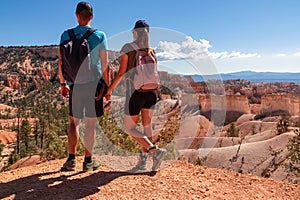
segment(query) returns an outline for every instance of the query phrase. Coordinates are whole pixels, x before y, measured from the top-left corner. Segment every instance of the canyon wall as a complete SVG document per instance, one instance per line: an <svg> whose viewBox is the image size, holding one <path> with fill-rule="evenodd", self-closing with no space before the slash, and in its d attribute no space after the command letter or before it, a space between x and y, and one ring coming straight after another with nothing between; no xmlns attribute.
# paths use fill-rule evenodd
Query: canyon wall
<svg viewBox="0 0 300 200"><path fill-rule="evenodd" d="M300 114L300 95L298 94L289 95L289 94L284 95L276 94L271 94L273 95L268 95L262 96L261 103L261 109L260 107L261 112L281 111L285 111L289 113L291 115L295 115L299 116Z"/></svg>
<svg viewBox="0 0 300 200"><path fill-rule="evenodd" d="M247 98L247 96L241 95L226 95L226 97L222 95L210 95L188 94L184 94L182 97L182 104L185 105L192 106L201 105L201 112L207 112L211 110L219 110L234 111L242 113L247 114L251 113L251 107ZM265 95L261 97L261 104L256 106L260 106L259 111L263 113L274 111L286 111L291 115L295 115L300 116L300 94L272 94L270 95Z"/></svg>
<svg viewBox="0 0 300 200"><path fill-rule="evenodd" d="M211 110L219 110L234 111L247 114L251 112L250 109L250 105L247 96L237 95L206 95L190 94L186 94L182 96L182 102L183 106L185 104L189 106L201 105L201 111L206 112L210 111Z"/></svg>

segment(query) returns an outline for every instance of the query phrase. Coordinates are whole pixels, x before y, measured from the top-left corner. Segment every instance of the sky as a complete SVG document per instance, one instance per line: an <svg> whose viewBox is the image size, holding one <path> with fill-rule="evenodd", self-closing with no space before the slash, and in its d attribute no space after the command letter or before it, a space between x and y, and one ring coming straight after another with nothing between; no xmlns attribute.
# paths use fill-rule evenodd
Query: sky
<svg viewBox="0 0 300 200"><path fill-rule="evenodd" d="M249 70L260 72L264 71L281 72L300 72L300 0L188 0L184 1L170 0L154 0L148 1L132 0L128 1L116 0L90 0L94 10L94 18L92 22L92 26L104 32L107 36L109 49L119 51L123 44L132 40L131 31L136 20L144 19L151 25L150 36L151 46L156 50L161 69L166 69L175 73L192 74L198 73L202 74L225 73ZM0 24L1 28L0 35L0 46L54 45L59 43L61 33L66 29L76 26L75 8L79 1L73 0L29 0L25 1L19 0L1 1Z"/></svg>

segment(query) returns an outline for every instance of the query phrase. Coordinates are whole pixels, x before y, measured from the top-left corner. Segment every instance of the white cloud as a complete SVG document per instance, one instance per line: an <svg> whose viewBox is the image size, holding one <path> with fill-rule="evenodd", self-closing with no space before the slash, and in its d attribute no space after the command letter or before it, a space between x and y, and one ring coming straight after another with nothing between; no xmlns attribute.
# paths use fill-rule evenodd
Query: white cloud
<svg viewBox="0 0 300 200"><path fill-rule="evenodd" d="M296 56L300 56L300 51L294 54Z"/></svg>
<svg viewBox="0 0 300 200"><path fill-rule="evenodd" d="M226 51L222 52L209 52L209 56L215 59L227 58L228 56L228 52Z"/></svg>
<svg viewBox="0 0 300 200"><path fill-rule="evenodd" d="M192 39L191 37L187 36L185 42L184 40L181 44L172 42L160 41L156 49L157 55L159 58L168 60L181 59L201 59L199 58L207 57L208 53L208 50L211 46L207 40L201 39L199 42Z"/></svg>
<svg viewBox="0 0 300 200"><path fill-rule="evenodd" d="M210 42L204 39L200 39L199 41L194 40L191 36L186 36L185 40L183 42L179 43L163 41L159 42L159 43L156 49L157 55L161 60L189 59L198 60L199 60L207 58L217 59L230 58L244 58L258 57L260 56L256 53L243 53L235 51L230 52L230 53L226 51L220 52L210 52L209 50L212 46L211 47Z"/></svg>
<svg viewBox="0 0 300 200"><path fill-rule="evenodd" d="M287 54L281 53L275 55L278 57L283 57L287 56Z"/></svg>
<svg viewBox="0 0 300 200"><path fill-rule="evenodd" d="M256 53L248 53L246 54L234 51L232 53L228 54L228 57L231 58L246 58L257 57L261 57Z"/></svg>

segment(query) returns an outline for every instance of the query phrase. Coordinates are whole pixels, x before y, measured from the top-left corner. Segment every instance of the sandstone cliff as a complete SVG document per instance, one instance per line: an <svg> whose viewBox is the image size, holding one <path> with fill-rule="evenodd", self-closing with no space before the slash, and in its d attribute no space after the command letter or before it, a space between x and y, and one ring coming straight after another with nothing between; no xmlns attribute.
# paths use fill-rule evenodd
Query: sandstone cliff
<svg viewBox="0 0 300 200"><path fill-rule="evenodd" d="M298 94L299 95L293 94L295 95L287 94L283 95L277 94L273 94L271 95L267 95L262 97L261 110L262 112L269 113L273 111L285 111L291 115L293 115L300 116L300 95Z"/></svg>

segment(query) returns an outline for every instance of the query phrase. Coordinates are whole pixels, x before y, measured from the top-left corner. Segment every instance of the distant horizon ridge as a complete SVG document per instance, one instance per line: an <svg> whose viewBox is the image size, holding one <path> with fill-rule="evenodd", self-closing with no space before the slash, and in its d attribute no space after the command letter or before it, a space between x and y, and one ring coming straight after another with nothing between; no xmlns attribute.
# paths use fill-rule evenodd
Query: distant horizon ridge
<svg viewBox="0 0 300 200"><path fill-rule="evenodd" d="M246 70L242 70L240 71L226 72L222 72L218 74L233 74L248 73L275 73L273 74L286 73L297 74L299 73L300 75L300 71L298 72L292 72L284 71L280 72L276 71L262 71ZM206 76L215 75L217 74L205 74L207 75L203 75ZM190 74L193 75L200 75L198 74ZM300 80L300 77L299 78Z"/></svg>
<svg viewBox="0 0 300 200"><path fill-rule="evenodd" d="M257 72L249 70L245 70L247 71L242 71L229 73L225 73L206 75L202 75L196 74L192 75L188 75L186 76L191 76L195 82L200 82L206 80L221 80L219 79L226 80L233 80L238 79L247 80L253 82L293 82L296 84L300 84L300 72Z"/></svg>

